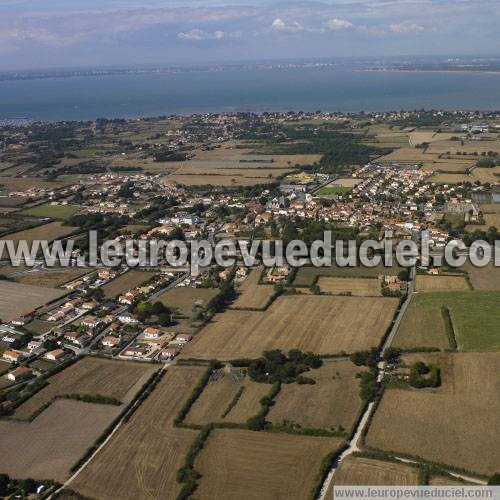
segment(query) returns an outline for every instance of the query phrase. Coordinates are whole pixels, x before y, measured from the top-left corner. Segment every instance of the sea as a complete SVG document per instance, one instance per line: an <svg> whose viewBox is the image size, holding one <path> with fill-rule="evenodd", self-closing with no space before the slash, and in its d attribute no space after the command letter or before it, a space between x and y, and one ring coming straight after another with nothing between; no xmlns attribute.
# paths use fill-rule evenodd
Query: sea
<svg viewBox="0 0 500 500"><path fill-rule="evenodd" d="M500 73L417 71L370 71L307 67L303 68L243 69L227 69L219 71L194 71L171 73L146 73L0 81L0 121L11 120L89 120L99 118L122 118L214 112L314 111L319 110L327 112L392 111L421 109L458 110L500 110Z"/></svg>

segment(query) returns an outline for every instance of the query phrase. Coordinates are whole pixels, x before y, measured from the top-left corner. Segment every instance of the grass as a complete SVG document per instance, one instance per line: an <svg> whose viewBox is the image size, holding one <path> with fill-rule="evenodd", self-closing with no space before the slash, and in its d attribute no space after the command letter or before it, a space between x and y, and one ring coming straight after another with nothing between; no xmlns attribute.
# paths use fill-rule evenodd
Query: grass
<svg viewBox="0 0 500 500"><path fill-rule="evenodd" d="M317 194L320 196L342 195L346 195L351 193L352 189L347 187L343 187L339 186L335 187L329 187L327 186L320 189Z"/></svg>
<svg viewBox="0 0 500 500"><path fill-rule="evenodd" d="M17 215L33 217L50 218L64 221L68 220L80 210L80 208L76 206L68 205L53 205L45 204L34 207L25 209L17 213L19 214Z"/></svg>
<svg viewBox="0 0 500 500"><path fill-rule="evenodd" d="M441 307L448 307L455 330L459 350L477 352L500 351L500 338L498 334L498 326L500 322L500 292L479 292L432 292L416 295L398 332L395 341L395 346L405 348L428 347L448 348L445 327L441 314Z"/></svg>

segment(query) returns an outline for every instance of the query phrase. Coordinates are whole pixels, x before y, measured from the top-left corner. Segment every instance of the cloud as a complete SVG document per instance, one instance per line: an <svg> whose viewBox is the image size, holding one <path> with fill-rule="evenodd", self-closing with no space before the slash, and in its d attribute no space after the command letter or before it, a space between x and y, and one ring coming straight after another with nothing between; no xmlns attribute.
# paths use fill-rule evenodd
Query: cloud
<svg viewBox="0 0 500 500"><path fill-rule="evenodd" d="M352 28L354 27L353 23L345 19L333 18L331 19L325 23L325 29L330 30L340 30Z"/></svg>
<svg viewBox="0 0 500 500"><path fill-rule="evenodd" d="M401 34L411 34L420 33L427 30L426 28L413 22L409 21L405 21L400 23L390 25L389 28L392 33Z"/></svg>
<svg viewBox="0 0 500 500"><path fill-rule="evenodd" d="M282 32L291 33L295 33L300 32L307 31L306 28L296 21L294 21L288 24L281 19L277 17L273 22L271 26L274 30Z"/></svg>
<svg viewBox="0 0 500 500"><path fill-rule="evenodd" d="M240 38L243 34L240 32L232 32L228 33L221 30L217 30L213 32L209 32L198 29L193 29L186 32L181 32L177 34L177 37L182 40L191 41L217 40L221 40L229 38Z"/></svg>

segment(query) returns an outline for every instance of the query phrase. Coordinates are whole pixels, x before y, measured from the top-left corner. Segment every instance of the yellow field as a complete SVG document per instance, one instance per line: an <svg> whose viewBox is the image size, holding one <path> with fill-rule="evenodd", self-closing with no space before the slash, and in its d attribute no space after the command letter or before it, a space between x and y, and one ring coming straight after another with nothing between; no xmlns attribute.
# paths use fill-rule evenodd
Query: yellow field
<svg viewBox="0 0 500 500"><path fill-rule="evenodd" d="M469 286L466 280L463 276L441 276L421 275L417 275L416 284L416 290L419 292L433 292L442 291L446 292L457 291L465 291L470 290Z"/></svg>
<svg viewBox="0 0 500 500"><path fill-rule="evenodd" d="M329 453L337 450L343 442L339 439L318 437L299 436L238 430L217 430L212 432L196 462L195 468L201 475L195 497L201 500L232 500L236 499L255 500L302 500L310 495L323 458Z"/></svg>
<svg viewBox="0 0 500 500"><path fill-rule="evenodd" d="M220 290L213 288L175 287L158 296L155 300L161 302L168 307L176 310L186 316L190 316L195 306L198 305L206 307L210 300L218 294Z"/></svg>
<svg viewBox="0 0 500 500"><path fill-rule="evenodd" d="M486 231L491 227L495 227L500 230L500 214L484 214L485 224L481 226L469 226L470 230L473 231L476 229L484 230Z"/></svg>
<svg viewBox="0 0 500 500"><path fill-rule="evenodd" d="M337 485L374 486L390 485L401 486L410 486L419 484L418 469L401 463L396 463L350 456L343 461L333 477L333 484Z"/></svg>
<svg viewBox="0 0 500 500"><path fill-rule="evenodd" d="M14 478L23 479L30 477L37 479L52 479L63 483L68 478L71 468L119 414L121 410L119 406L86 403L68 400L57 400L31 422L22 422L11 420L0 420L0 469Z"/></svg>
<svg viewBox="0 0 500 500"><path fill-rule="evenodd" d="M165 180L171 181L181 185L192 186L201 186L208 185L228 187L229 186L251 186L259 184L268 184L273 182L273 178L261 177L248 177L238 176L236 173L231 175L179 175L175 174L165 177Z"/></svg>
<svg viewBox="0 0 500 500"><path fill-rule="evenodd" d="M129 271L121 275L103 286L102 289L106 298L113 298L119 295L127 292L131 290L152 278L155 273L135 270L129 270Z"/></svg>
<svg viewBox="0 0 500 500"><path fill-rule="evenodd" d="M466 182L472 182L475 180L470 176L458 173L457 174L447 173L436 173L428 179L428 182L433 182L439 184L456 184Z"/></svg>
<svg viewBox="0 0 500 500"><path fill-rule="evenodd" d="M264 350L280 349L287 350L295 348L320 354L333 354L343 352L353 352L377 346L393 319L398 303L398 299L312 296L296 296L281 296L264 312L242 311L229 310L215 317L195 338L183 351L183 357L201 359L216 359L227 360L243 358L258 358Z"/></svg>
<svg viewBox="0 0 500 500"><path fill-rule="evenodd" d="M63 226L63 222L52 222L34 228L7 235L2 238L7 241L12 241L17 244L20 241L26 240L30 246L34 239L35 240L45 240L52 241L63 237L73 232L78 228L69 226Z"/></svg>
<svg viewBox="0 0 500 500"><path fill-rule="evenodd" d="M8 281L0 281L0 317L2 321L7 322L17 317L31 313L45 304L65 295L66 291L15 283Z"/></svg>
<svg viewBox="0 0 500 500"><path fill-rule="evenodd" d="M434 172L438 171L444 173L460 173L465 174L466 171L475 165L475 162L470 160L443 159L442 159L436 161L424 163L422 170L428 172Z"/></svg>
<svg viewBox="0 0 500 500"><path fill-rule="evenodd" d="M269 303L276 293L272 285L258 285L262 271L262 267L257 269L251 270L249 275L237 289L239 295L236 301L233 303L232 308L237 309L264 309Z"/></svg>
<svg viewBox="0 0 500 500"><path fill-rule="evenodd" d="M251 417L257 414L261 407L260 400L269 393L271 386L268 384L262 384L251 381L247 376L241 379L221 374L221 378L209 382L198 399L192 407L186 418L187 423L202 425L218 422L244 423ZM243 390L237 403L225 417L224 415L242 387Z"/></svg>
<svg viewBox="0 0 500 500"><path fill-rule="evenodd" d="M320 428L328 430L338 430L339 426L349 432L355 422L361 407L361 401L359 397L359 381L355 376L362 370L349 361L327 361L321 368L307 372L305 376L316 381L316 385L284 384L266 419L277 425L292 424L297 424L304 428Z"/></svg>
<svg viewBox="0 0 500 500"><path fill-rule="evenodd" d="M405 148L398 149L387 155L379 159L379 161L386 162L413 162L417 163L436 160L439 156L436 154L432 154L426 153L421 149L414 148L408 147L403 147Z"/></svg>
<svg viewBox="0 0 500 500"><path fill-rule="evenodd" d="M457 353L440 355L437 364L441 367L442 387L431 390L408 390L390 389L386 391L376 412L366 440L368 446L421 457L425 460L447 464L483 474L491 475L500 469L500 435L497 431L500 411L498 368L500 361L500 353Z"/></svg>
<svg viewBox="0 0 500 500"><path fill-rule="evenodd" d="M173 420L204 372L204 367L195 367L175 366L170 368L152 393L142 404L129 421L118 430L106 445L70 485L70 488L85 496L102 500L133 500L145 498L166 500L175 499L181 490L181 486L176 480L177 471L182 466L186 454L197 435L195 430L173 428Z"/></svg>
<svg viewBox="0 0 500 500"><path fill-rule="evenodd" d="M496 184L500 182L500 167L495 167L493 168L475 168L472 172L472 176L474 180L478 180L483 183L487 183Z"/></svg>
<svg viewBox="0 0 500 500"><path fill-rule="evenodd" d="M348 278L320 277L318 281L318 285L322 293L327 293L335 295L349 293L355 296L365 297L374 296L381 297L381 285L378 279Z"/></svg>
<svg viewBox="0 0 500 500"><path fill-rule="evenodd" d="M461 141L456 141L447 140L443 141L433 142L429 148L429 152L440 154L450 152L454 154L458 152L470 154L478 153L479 155L483 152L487 153L490 151L500 153L500 141L496 140L487 140L483 141L475 140L463 140L463 146Z"/></svg>
<svg viewBox="0 0 500 500"><path fill-rule="evenodd" d="M57 396L72 394L87 395L102 395L126 402L130 395L135 393L146 381L155 369L152 365L137 363L127 363L97 358L87 357L48 379L49 384L16 409L15 417L19 419L27 419L45 404L51 401Z"/></svg>
<svg viewBox="0 0 500 500"><path fill-rule="evenodd" d="M18 283L49 288L56 288L63 284L75 279L89 272L89 270L83 270L65 269L65 270L42 272L38 272L28 273L16 276L14 280Z"/></svg>
<svg viewBox="0 0 500 500"><path fill-rule="evenodd" d="M492 263L483 268L478 268L467 262L465 269L468 272L469 278L474 290L500 290L500 267L497 267Z"/></svg>

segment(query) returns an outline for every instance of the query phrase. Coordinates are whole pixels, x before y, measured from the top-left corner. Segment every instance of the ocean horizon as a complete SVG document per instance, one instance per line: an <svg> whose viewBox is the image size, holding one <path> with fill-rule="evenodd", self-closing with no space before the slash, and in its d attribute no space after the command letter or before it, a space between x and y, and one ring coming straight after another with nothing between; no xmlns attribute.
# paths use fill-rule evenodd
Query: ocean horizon
<svg viewBox="0 0 500 500"><path fill-rule="evenodd" d="M389 111L425 109L494 111L500 109L500 74L483 72L409 71L371 71L308 67L304 68L242 69L229 69L214 72L198 71L159 74L148 73L0 81L0 120L90 120L98 118L128 118L178 114L215 112L318 111L330 112Z"/></svg>

